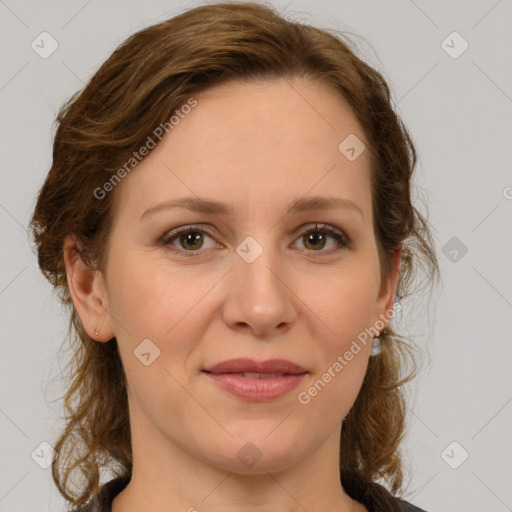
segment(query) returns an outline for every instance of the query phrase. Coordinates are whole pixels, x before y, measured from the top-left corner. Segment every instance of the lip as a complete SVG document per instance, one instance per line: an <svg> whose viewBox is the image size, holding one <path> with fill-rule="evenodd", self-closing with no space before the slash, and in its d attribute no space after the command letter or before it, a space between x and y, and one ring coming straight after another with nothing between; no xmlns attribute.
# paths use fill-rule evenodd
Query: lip
<svg viewBox="0 0 512 512"><path fill-rule="evenodd" d="M297 364L285 359L271 359L259 362L253 359L247 358L238 358L224 361L203 370L206 372L214 374L239 373L251 372L254 373L284 373L294 375L305 373L308 371Z"/></svg>
<svg viewBox="0 0 512 512"><path fill-rule="evenodd" d="M302 367L290 361L282 359L273 359L259 362L251 359L244 358L230 360L219 363L202 372L222 389L244 400L259 401L267 401L276 399L287 394L297 387L308 372ZM243 373L278 373L283 374L274 377L244 376Z"/></svg>
<svg viewBox="0 0 512 512"><path fill-rule="evenodd" d="M297 387L306 374L289 374L276 377L264 378L252 378L230 373L217 374L202 372L211 380L222 389L229 392L234 395L245 400L258 401L267 401L276 399L290 392Z"/></svg>

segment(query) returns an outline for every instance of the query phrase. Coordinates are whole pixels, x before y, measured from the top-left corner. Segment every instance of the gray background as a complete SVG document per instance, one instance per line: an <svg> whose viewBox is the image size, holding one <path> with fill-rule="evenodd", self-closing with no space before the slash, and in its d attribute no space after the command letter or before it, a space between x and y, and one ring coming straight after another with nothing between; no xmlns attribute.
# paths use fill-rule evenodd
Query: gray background
<svg viewBox="0 0 512 512"><path fill-rule="evenodd" d="M412 134L420 156L415 187L420 207L432 224L444 282L429 306L404 304L403 327L425 352L424 372L410 388L409 433L404 448L412 470L406 499L431 512L456 511L512 511L512 342L512 163L512 64L512 4L511 0L453 1L324 1L287 0L271 2L282 12L315 25L356 33L363 57L383 73L390 83L398 110ZM50 470L42 468L49 447L59 431L61 381L59 375L66 356L58 351L66 331L66 320L49 285L40 274L25 230L39 188L51 164L52 123L59 106L88 79L119 43L134 32L199 3L175 1L30 1L0 0L0 32L2 59L0 71L1 153L0 221L2 245L0 256L0 303L2 356L0 360L0 512L63 511L65 503L52 483ZM49 32L59 45L53 54L44 60L30 46L43 30ZM455 30L469 45L465 52L453 59L441 44ZM456 54L463 48L463 41L452 36L446 42Z"/></svg>

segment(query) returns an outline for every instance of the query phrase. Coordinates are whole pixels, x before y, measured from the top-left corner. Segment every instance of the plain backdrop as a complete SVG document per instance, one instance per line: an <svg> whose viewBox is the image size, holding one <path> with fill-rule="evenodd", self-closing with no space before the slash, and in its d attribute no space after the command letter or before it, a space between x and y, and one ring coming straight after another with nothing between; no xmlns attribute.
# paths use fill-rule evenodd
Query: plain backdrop
<svg viewBox="0 0 512 512"><path fill-rule="evenodd" d="M431 222L442 274L442 285L429 305L405 305L403 327L425 352L424 371L410 389L408 435L403 448L410 466L407 500L431 512L503 512L512 510L512 144L512 2L508 0L454 1L370 0L276 0L272 3L287 16L326 28L351 32L365 59L383 73L392 88L395 105L412 135L420 156L415 183L418 207ZM66 359L59 350L66 333L66 319L50 287L39 272L26 229L38 189L50 167L54 117L64 101L82 86L120 43L136 31L199 4L174 0L102 0L32 1L0 0L0 38L2 50L0 74L1 147L0 224L1 231L0 274L1 355L0 360L0 512L63 512L66 505L53 484L45 459L62 425L58 419L61 412L59 372ZM44 37L46 50L58 43L57 49L44 59L31 45Z"/></svg>

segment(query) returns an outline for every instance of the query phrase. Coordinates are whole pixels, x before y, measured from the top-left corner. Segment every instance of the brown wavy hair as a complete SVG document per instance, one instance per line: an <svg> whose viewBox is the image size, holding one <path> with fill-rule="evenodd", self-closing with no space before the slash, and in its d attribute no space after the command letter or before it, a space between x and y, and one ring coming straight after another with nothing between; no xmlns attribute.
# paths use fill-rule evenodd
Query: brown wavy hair
<svg viewBox="0 0 512 512"><path fill-rule="evenodd" d="M52 465L52 477L64 499L79 507L87 502L100 491L100 469L112 469L115 475L131 474L132 458L126 382L115 338L102 344L87 335L70 298L63 255L63 240L72 233L80 243L82 259L93 268L103 271L111 224L116 189L100 201L94 195L146 140L158 124L167 122L174 111L197 93L213 85L232 80L307 78L331 86L350 106L366 135L370 153L373 220L383 278L390 273L392 252L402 246L397 299L407 298L418 290L411 287L421 266L430 285L440 273L427 221L411 203L411 181L417 158L410 135L391 105L390 89L382 75L357 56L357 47L341 32L320 29L282 17L273 7L253 2L205 4L132 34L107 59L82 90L77 92L62 106L57 117L51 168L39 193L30 226L37 250L40 269L56 290L70 316L68 336L71 354L66 373L66 391L63 397L65 426L54 447L56 455ZM371 357L359 395L343 422L340 456L341 483L351 498L370 500L381 510L394 510L392 495L378 480L396 494L403 487L404 461L399 448L405 434L407 410L403 385L417 375L416 348L388 325L381 333L381 354ZM86 481L73 490L74 474ZM403 375L406 363L412 364L410 373Z"/></svg>

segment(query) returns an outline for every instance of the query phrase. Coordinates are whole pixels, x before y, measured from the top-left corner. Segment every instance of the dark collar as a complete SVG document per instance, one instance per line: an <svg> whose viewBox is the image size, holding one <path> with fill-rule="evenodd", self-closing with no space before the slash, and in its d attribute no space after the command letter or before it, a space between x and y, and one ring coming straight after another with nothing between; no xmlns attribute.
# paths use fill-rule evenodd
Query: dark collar
<svg viewBox="0 0 512 512"><path fill-rule="evenodd" d="M127 486L131 478L131 472L114 478L103 485L97 496L87 505L74 512L111 512L113 499ZM427 512L415 506L406 501L393 497L393 510L408 512ZM382 512L375 508L372 498L364 499L359 498L361 503L371 512Z"/></svg>

